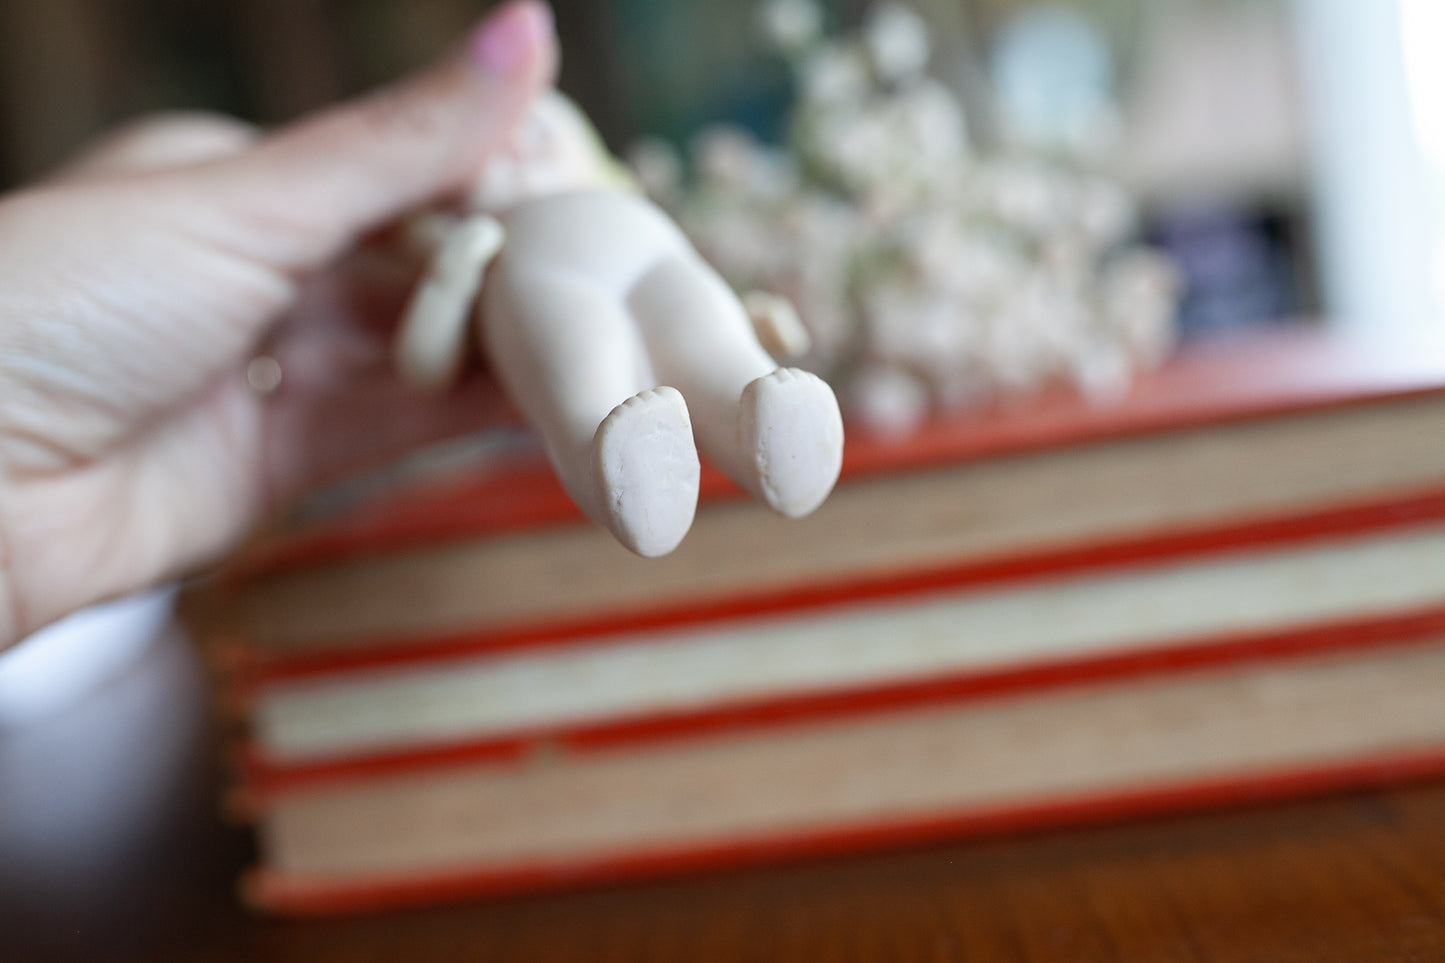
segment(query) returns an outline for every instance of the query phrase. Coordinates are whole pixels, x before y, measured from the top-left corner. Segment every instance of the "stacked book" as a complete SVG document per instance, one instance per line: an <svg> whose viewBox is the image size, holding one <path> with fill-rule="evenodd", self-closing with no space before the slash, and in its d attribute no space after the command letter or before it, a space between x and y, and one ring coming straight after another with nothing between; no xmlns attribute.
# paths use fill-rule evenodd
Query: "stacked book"
<svg viewBox="0 0 1445 963"><path fill-rule="evenodd" d="M233 805L256 822L263 856L245 886L255 905L292 914L352 911L1051 825L1445 773L1445 356L1352 343L1313 328L1193 348L1114 406L1098 409L1065 394L933 425L903 442L850 437L842 481L826 506L805 521L778 520L712 478L691 535L670 558L636 559L580 519L535 455L497 459L458 478L414 485L257 541L199 596L194 610L238 727Z"/></svg>

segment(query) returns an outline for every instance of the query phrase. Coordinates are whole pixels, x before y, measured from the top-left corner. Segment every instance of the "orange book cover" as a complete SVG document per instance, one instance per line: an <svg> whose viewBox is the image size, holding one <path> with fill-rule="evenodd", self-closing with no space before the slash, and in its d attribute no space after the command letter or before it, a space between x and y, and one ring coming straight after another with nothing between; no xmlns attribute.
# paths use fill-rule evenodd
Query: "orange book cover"
<svg viewBox="0 0 1445 963"><path fill-rule="evenodd" d="M849 430L840 482L1057 447L1445 391L1445 352L1424 349L1420 345L1363 339L1303 321L1274 330L1189 345L1160 370L1142 375L1124 398L1112 403L1092 403L1063 387L982 410L938 418L913 434L898 438ZM257 539L228 571L239 580L336 558L389 552L405 546L477 537L539 526L584 523L535 445L521 444L481 467L406 486L307 523L281 527ZM744 497L721 473L705 465L702 500Z"/></svg>
<svg viewBox="0 0 1445 963"><path fill-rule="evenodd" d="M311 881L264 867L247 879L247 897L269 911L305 915L352 912L753 863L1258 800L1429 776L1445 771L1445 743L1285 764L1253 772L1179 779L1092 793L1067 793L1023 804L878 818L757 838L615 853L605 858L433 872L381 880ZM516 763L542 748L581 755L721 732L779 728L936 702L1006 698L1067 687L1119 683L1224 665L1273 662L1401 644L1423 644L1445 633L1445 608L1432 607L1375 618L1337 621L1227 639L1185 640L1168 648L834 692L792 696L565 728L545 727L491 739L422 746L294 766L275 766L252 750L242 752L243 798L254 813L285 795L339 782L391 779L438 768ZM1319 331L1296 331L1242 344L1200 347L1144 383L1119 407L1094 409L1064 396L1046 396L1007 413L941 423L908 442L850 438L844 481L882 472L917 470L948 462L1378 400L1445 391L1445 358L1432 353L1362 346ZM880 573L850 582L787 587L776 592L602 617L583 616L496 632L249 662L239 688L310 675L555 643L564 638L604 642L611 631L783 612L871 597L903 596L965 583L982 587L1087 567L1127 565L1238 549L1242 545L1290 544L1445 519L1445 487L1300 512L966 563L925 573ZM470 476L398 492L383 503L263 542L247 562L246 575L427 542L578 520L543 464L525 458L499 474ZM729 497L716 476L708 484L709 497Z"/></svg>
<svg viewBox="0 0 1445 963"><path fill-rule="evenodd" d="M292 763L272 761L252 740L241 739L231 759L235 783L228 798L232 812L252 817L280 796L335 782L390 777L442 767L476 764L520 764L541 751L581 754L729 730L759 729L940 702L999 698L1082 685L1125 681L1217 666L1240 665L1429 640L1445 634L1444 604L1372 616L1291 626L1284 629L1170 640L1133 650L1074 657L1057 657L978 671L950 672L912 680L786 694L640 714L624 714L592 723L534 726L484 738L437 741Z"/></svg>
<svg viewBox="0 0 1445 963"><path fill-rule="evenodd" d="M1445 600L1432 588L1405 597L1392 587L1387 607L1331 608L1329 615L1294 614L1282 621L1160 634L1154 629L1140 639L1083 650L1016 651L965 667L917 671L898 677L805 683L795 679L783 691L702 698L664 708L613 709L595 718L506 727L479 735L411 736L382 745L311 753L295 759L271 757L258 739L241 738L231 759L238 784L233 797L239 811L255 811L275 796L338 780L392 776L439 766L524 761L543 747L578 753L731 729L767 727L863 711L887 710L937 700L981 699L1173 673L1182 670L1355 650L1445 633ZM1445 524L1445 490L1414 498L1261 522L1239 529L1175 535L1098 554L1088 564L1103 571L1101 587L1116 573L1126 579L1183 558L1182 577L1210 579L1219 565L1236 566L1261 558L1289 561L1323 550L1343 553L1352 573L1356 552L1392 551L1423 534L1436 539ZM629 645L669 645L676 637L666 629L706 620L710 628L731 623L756 633L760 615L778 617L784 642L795 617L814 612L851 619L880 603L888 611L955 597L988 599L992 589L1034 585L1049 589L1059 572L1027 562L984 578L970 568L847 586L836 592L780 597L773 608L677 613L675 621L644 621L574 636L517 638L486 649L487 660L468 649L459 662L442 657L424 667L455 677L500 656L546 644L548 659L581 649L604 653L623 635ZM316 679L326 685L354 680L371 687L393 667L411 664L410 657L400 663L378 660L360 665L275 666L233 678L227 693L246 714L270 687ZM1369 576L1394 584L1392 573ZM1413 566L1421 556L1411 553L1403 564Z"/></svg>
<svg viewBox="0 0 1445 963"><path fill-rule="evenodd" d="M1330 762L1310 763L1241 775L1199 779L1049 799L1026 805L882 818L841 827L826 827L763 839L741 839L700 846L675 846L574 861L564 867L548 862L522 863L496 870L449 870L379 880L321 881L299 878L262 865L241 879L242 898L255 910L291 917L327 917L428 906L724 870L1017 833L1032 832L1229 807L1237 807L1432 779L1445 773L1445 744L1433 747Z"/></svg>
<svg viewBox="0 0 1445 963"><path fill-rule="evenodd" d="M220 642L228 662L223 678L230 706L242 710L265 686L352 671L383 670L453 659L507 654L544 647L609 645L616 636L663 632L699 624L797 616L841 606L883 601L903 603L945 592L984 592L1080 572L1134 569L1176 561L1356 537L1445 521L1444 485L1390 497L1214 526L1166 531L1139 537L992 557L917 570L885 571L839 580L787 585L738 596L692 599L634 610L537 619L513 626L416 638L398 638L370 643L364 647L278 654L252 650L243 639L229 637Z"/></svg>
<svg viewBox="0 0 1445 963"><path fill-rule="evenodd" d="M1054 690L972 690L942 679L922 688L871 693L775 712L760 708L751 719L712 720L695 729L655 720L650 731L597 733L562 744L549 743L544 757L432 759L420 770L353 770L314 785L282 787L260 803L259 818L293 794L317 815L314 794L337 796L345 821L350 799L390 806L408 779L441 779L442 793L491 782L504 793L512 772L539 774L549 787L549 766L629 766L655 749L673 760L700 753L681 773L709 763L719 744L791 742L809 749L839 721L893 732L899 720L941 718L956 729L976 717L985 727L962 744L993 732L985 720L1023 704L1025 740L1014 750L1043 767L1029 790L935 804L851 808L778 826L698 835L636 832L634 840L537 856L509 856L428 868L321 872L265 862L244 881L247 898L257 907L285 914L326 915L528 892L851 852L1271 800L1437 776L1445 770L1445 720L1435 710L1435 688L1445 667L1445 612L1438 610L1374 624L1326 626L1252 643L1222 664L1182 659L1114 668L1103 678L1062 675ZM1105 718L1101 733L1120 728L1120 743L1090 735L1080 744L1102 755L1104 775L1078 783L1053 777L1045 761L1073 744L1072 738L1033 711L1071 702ZM1125 760L1152 743L1155 760L1180 752L1182 761L1148 765L1131 779L1108 774L1116 751ZM1247 697L1242 706L1191 697L1192 686L1217 686L1222 677ZM922 756L970 781L968 757L937 757L923 747ZM474 802L454 796L436 818L454 820ZM1125 705L1153 706L1163 716L1107 708L1121 694ZM1383 707L1377 700L1387 692L1397 693L1407 708ZM1322 669L1334 681L1323 687L1307 680ZM1372 713L1397 716L1370 732ZM1134 689L1155 691L1144 703L1129 702ZM1280 707L1293 735L1279 741ZM1296 676L1306 680L1302 696L1287 694ZM485 812L496 803L483 791L474 800ZM1152 719L1175 734L1148 735ZM675 787L681 799L694 799L687 784ZM1265 728L1254 747L1255 716ZM908 768L925 785L934 777Z"/></svg>
<svg viewBox="0 0 1445 963"><path fill-rule="evenodd" d="M685 579L660 593L635 592L639 571L629 570L634 597L581 603L566 597L526 612L478 622L454 614L422 631L367 622L364 641L345 634L300 646L265 644L234 622L210 634L218 662L233 673L239 687L351 668L378 667L507 650L750 614L760 616L969 582L982 586L1081 569L1172 559L1247 545L1284 542L1432 516L1445 494L1445 475L1431 462L1401 481L1387 474L1362 496L1317 496L1297 506L1275 503L1240 511L1089 534L1028 540L1001 548L973 549L964 530L951 537L960 546L925 558L870 564L853 549L851 559L826 558L823 567L794 567L785 577L762 580L732 571L732 584L716 585L699 559L690 559ZM1071 396L1048 395L1004 412L950 419L904 441L851 436L840 489L871 476L923 473L936 466L984 463L1001 455L1065 450L1093 441L1144 436L1299 412L1372 410L1369 404L1432 396L1445 392L1445 354L1360 343L1317 329L1300 329L1190 349L1114 407L1092 407ZM378 555L400 560L416 545L465 541L489 545L488 535L551 525L585 526L536 453L446 480L413 486L328 519L260 540L227 571L212 599L242 598L252 586L300 576L339 560L349 565ZM1330 450L1311 455L1316 468L1353 453ZM712 496L723 499L721 478L713 477ZM645 563L666 572L669 559ZM384 599L373 584L365 598ZM1414 445L1408 436L1390 444Z"/></svg>

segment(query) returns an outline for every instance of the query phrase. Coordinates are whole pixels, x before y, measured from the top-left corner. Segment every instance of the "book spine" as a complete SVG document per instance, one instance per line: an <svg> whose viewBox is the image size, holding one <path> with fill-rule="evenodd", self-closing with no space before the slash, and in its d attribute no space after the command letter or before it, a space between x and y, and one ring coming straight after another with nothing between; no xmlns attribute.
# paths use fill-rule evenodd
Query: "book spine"
<svg viewBox="0 0 1445 963"><path fill-rule="evenodd" d="M1331 652L1440 644L1445 636L1445 604L1390 616L1293 627L1273 632L1174 640L1140 650L958 673L907 682L819 692L797 692L779 696L671 712L616 718L591 724L535 728L482 739L415 745L395 750L353 754L295 764L277 763L267 758L253 742L242 742L232 761L238 779L227 800L228 810L241 818L257 818L280 797L320 785L479 764L511 765L524 762L540 753L586 754L725 731L766 729L971 700L1015 697L1043 691L1203 670L1224 665L1310 657Z"/></svg>
<svg viewBox="0 0 1445 963"><path fill-rule="evenodd" d="M492 626L484 630L418 638L383 639L360 647L304 652L268 651L232 634L213 639L228 685L227 701L242 711L262 688L273 683L321 677L344 671L383 669L456 658L497 655L564 646L605 646L616 636L755 618L785 616L886 600L905 600L937 593L978 591L1078 572L1138 568L1175 561L1275 548L1321 540L1358 538L1445 520L1445 487L1433 488L1298 513L1232 521L1228 524L1167 531L1079 545L1064 545L928 568L861 573L851 578L815 583L802 582L737 595L689 598L648 607Z"/></svg>
<svg viewBox="0 0 1445 963"><path fill-rule="evenodd" d="M850 425L841 482L881 474L920 470L1035 451L1410 398L1438 393L1445 370L1428 352L1402 352L1385 356L1302 325L1272 334L1186 350L1163 369L1143 376L1125 400L1113 406L1088 405L1069 389L1048 390L1001 413L987 410L940 418L905 438L869 435ZM583 522L542 458L534 456L510 458L450 482L419 485L361 509L262 543L229 574L235 582L340 557L382 553L403 547L477 537L555 524ZM700 495L707 500L742 495L720 472L706 466Z"/></svg>
<svg viewBox="0 0 1445 963"><path fill-rule="evenodd" d="M242 880L243 897L254 909L298 917L330 916L552 890L881 849L1199 810L1247 805L1425 779L1445 774L1445 745L1281 768L1037 800L963 812L928 813L816 828L783 835L692 844L620 853L584 861L521 864L480 870L373 879L309 879L289 876L262 866Z"/></svg>

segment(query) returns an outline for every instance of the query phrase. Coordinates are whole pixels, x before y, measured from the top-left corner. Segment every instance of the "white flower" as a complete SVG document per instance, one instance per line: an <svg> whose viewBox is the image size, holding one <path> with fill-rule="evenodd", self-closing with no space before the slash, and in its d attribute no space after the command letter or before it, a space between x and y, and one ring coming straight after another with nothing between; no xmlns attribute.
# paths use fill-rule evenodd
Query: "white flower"
<svg viewBox="0 0 1445 963"><path fill-rule="evenodd" d="M918 76L926 67L930 51L927 25L919 15L902 3L886 2L873 6L869 11L863 29L863 39L877 75L886 82L899 82Z"/></svg>
<svg viewBox="0 0 1445 963"><path fill-rule="evenodd" d="M897 96L891 108L906 146L917 151L920 158L927 165L937 167L958 163L967 154L968 140L963 111L957 98L942 84L929 79L924 79Z"/></svg>
<svg viewBox="0 0 1445 963"><path fill-rule="evenodd" d="M869 355L887 361L909 363L917 361L925 352L920 342L918 321L922 299L918 290L897 280L876 282L862 294L864 320L866 327L866 349Z"/></svg>
<svg viewBox="0 0 1445 963"><path fill-rule="evenodd" d="M1015 392L1030 390L1046 380L1048 372L1046 362L1039 349L1039 344L1025 318L1018 311L1006 310L994 316L988 326L984 355L986 368L995 383L1004 391Z"/></svg>
<svg viewBox="0 0 1445 963"><path fill-rule="evenodd" d="M924 74L929 40L922 19L895 1L874 8L861 34L832 41L817 40L819 9L812 0L769 0L762 21L778 45L791 50L801 93L790 125L794 154L761 145L741 130L712 129L695 142L696 187L682 188L675 156L662 145L645 145L632 155L641 182L667 205L700 250L738 290L767 289L792 299L813 343L802 364L826 376L850 378L836 385L854 417L879 430L910 431L935 407L964 407L1061 380L1071 381L1092 400L1113 399L1126 388L1134 371L1159 362L1172 346L1179 279L1170 261L1148 250L1119 250L1136 218L1133 200L1117 184L1083 171L1080 158L1062 161L1034 150L980 161L971 158L964 113L956 95Z"/></svg>
<svg viewBox="0 0 1445 963"><path fill-rule="evenodd" d="M746 286L758 286L755 281L775 260L776 236L765 222L736 209L716 211L709 220L693 223L698 245L725 274Z"/></svg>
<svg viewBox="0 0 1445 963"><path fill-rule="evenodd" d="M948 289L952 288L951 282L962 260L963 235L958 222L945 210L934 210L914 218L903 226L900 239L904 256L911 267L926 283Z"/></svg>
<svg viewBox="0 0 1445 963"><path fill-rule="evenodd" d="M1172 348L1176 334L1174 323L1181 280L1177 267L1166 256L1140 247L1114 260L1105 268L1100 281L1100 310L1104 322L1141 367L1153 367L1161 362Z"/></svg>
<svg viewBox="0 0 1445 963"><path fill-rule="evenodd" d="M857 329L856 316L847 296L848 278L844 263L826 262L804 264L790 274L788 283L779 287L792 298L812 338L812 348L806 359L810 370L814 365L828 371L837 365L853 340Z"/></svg>
<svg viewBox="0 0 1445 963"><path fill-rule="evenodd" d="M1009 226L1034 236L1049 234L1067 216L1066 187L1061 178L1052 174L1040 165L1029 162L1010 162L991 165L985 176L988 203L994 215Z"/></svg>
<svg viewBox="0 0 1445 963"><path fill-rule="evenodd" d="M1132 374L1127 354L1117 346L1103 341L1090 341L1081 345L1071 358L1070 373L1080 392L1090 401L1097 404L1108 404L1118 401L1128 390Z"/></svg>
<svg viewBox="0 0 1445 963"><path fill-rule="evenodd" d="M699 134L692 144L692 154L703 177L727 188L739 188L746 184L754 163L754 153L758 148L752 136L742 128L718 125L706 129Z"/></svg>
<svg viewBox="0 0 1445 963"><path fill-rule="evenodd" d="M1137 215L1134 202L1125 190L1118 185L1102 178L1090 178L1080 184L1077 200L1077 220L1081 230L1100 246L1108 246L1123 241L1133 228Z"/></svg>
<svg viewBox="0 0 1445 963"><path fill-rule="evenodd" d="M999 270L999 253L992 244L963 230L960 225L942 217L930 218L909 246L909 258L927 282L948 291L965 301L978 300L990 294L997 287L993 280Z"/></svg>
<svg viewBox="0 0 1445 963"><path fill-rule="evenodd" d="M858 211L845 202L817 191L809 191L800 195L783 212L784 221L803 243L808 251L847 249L855 243L864 229Z"/></svg>
<svg viewBox="0 0 1445 963"><path fill-rule="evenodd" d="M1080 292L1089 286L1093 277L1097 274L1097 252L1079 236L1068 232L1059 232L1040 239L1038 246L1038 259L1040 267L1046 272L1055 286L1074 292Z"/></svg>
<svg viewBox="0 0 1445 963"><path fill-rule="evenodd" d="M830 110L820 112L815 127L813 148L819 162L850 189L861 190L879 182L884 182L897 178L901 173L895 163L894 149L897 144L886 118L875 112Z"/></svg>
<svg viewBox="0 0 1445 963"><path fill-rule="evenodd" d="M796 191L798 186L798 173L793 159L784 150L756 145L750 155L748 165L744 173L744 188L758 199L781 202Z"/></svg>
<svg viewBox="0 0 1445 963"><path fill-rule="evenodd" d="M867 94L869 87L868 71L861 52L851 45L831 44L808 54L801 66L801 90L806 99L815 104L850 104Z"/></svg>
<svg viewBox="0 0 1445 963"><path fill-rule="evenodd" d="M893 435L905 435L913 431L926 419L930 405L928 389L917 376L897 367L881 365L866 365L851 382L846 398L850 415L876 432Z"/></svg>
<svg viewBox="0 0 1445 963"><path fill-rule="evenodd" d="M949 283L962 294L974 302L996 301L1012 290L1016 290L1026 273L1026 264L1020 252L992 231L974 230L961 236Z"/></svg>
<svg viewBox="0 0 1445 963"><path fill-rule="evenodd" d="M765 36L784 52L792 53L804 48L819 37L822 24L822 13L817 3L812 0L767 0L759 10L759 20Z"/></svg>
<svg viewBox="0 0 1445 963"><path fill-rule="evenodd" d="M629 153L628 162L644 191L650 198L659 199L671 197L677 189L681 181L682 164L676 148L660 138L647 138L636 144Z"/></svg>

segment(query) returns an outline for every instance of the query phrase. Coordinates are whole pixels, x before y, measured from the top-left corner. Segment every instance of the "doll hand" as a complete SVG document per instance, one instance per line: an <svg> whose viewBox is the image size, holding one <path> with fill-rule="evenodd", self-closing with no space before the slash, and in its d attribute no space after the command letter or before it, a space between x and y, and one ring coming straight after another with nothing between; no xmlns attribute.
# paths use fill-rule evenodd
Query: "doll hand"
<svg viewBox="0 0 1445 963"><path fill-rule="evenodd" d="M398 328L394 349L399 375L420 390L434 392L454 387L463 372L470 343L472 310L488 264L498 253L506 236L500 223L486 214L472 214L447 225L434 240L429 265L409 303Z"/></svg>

